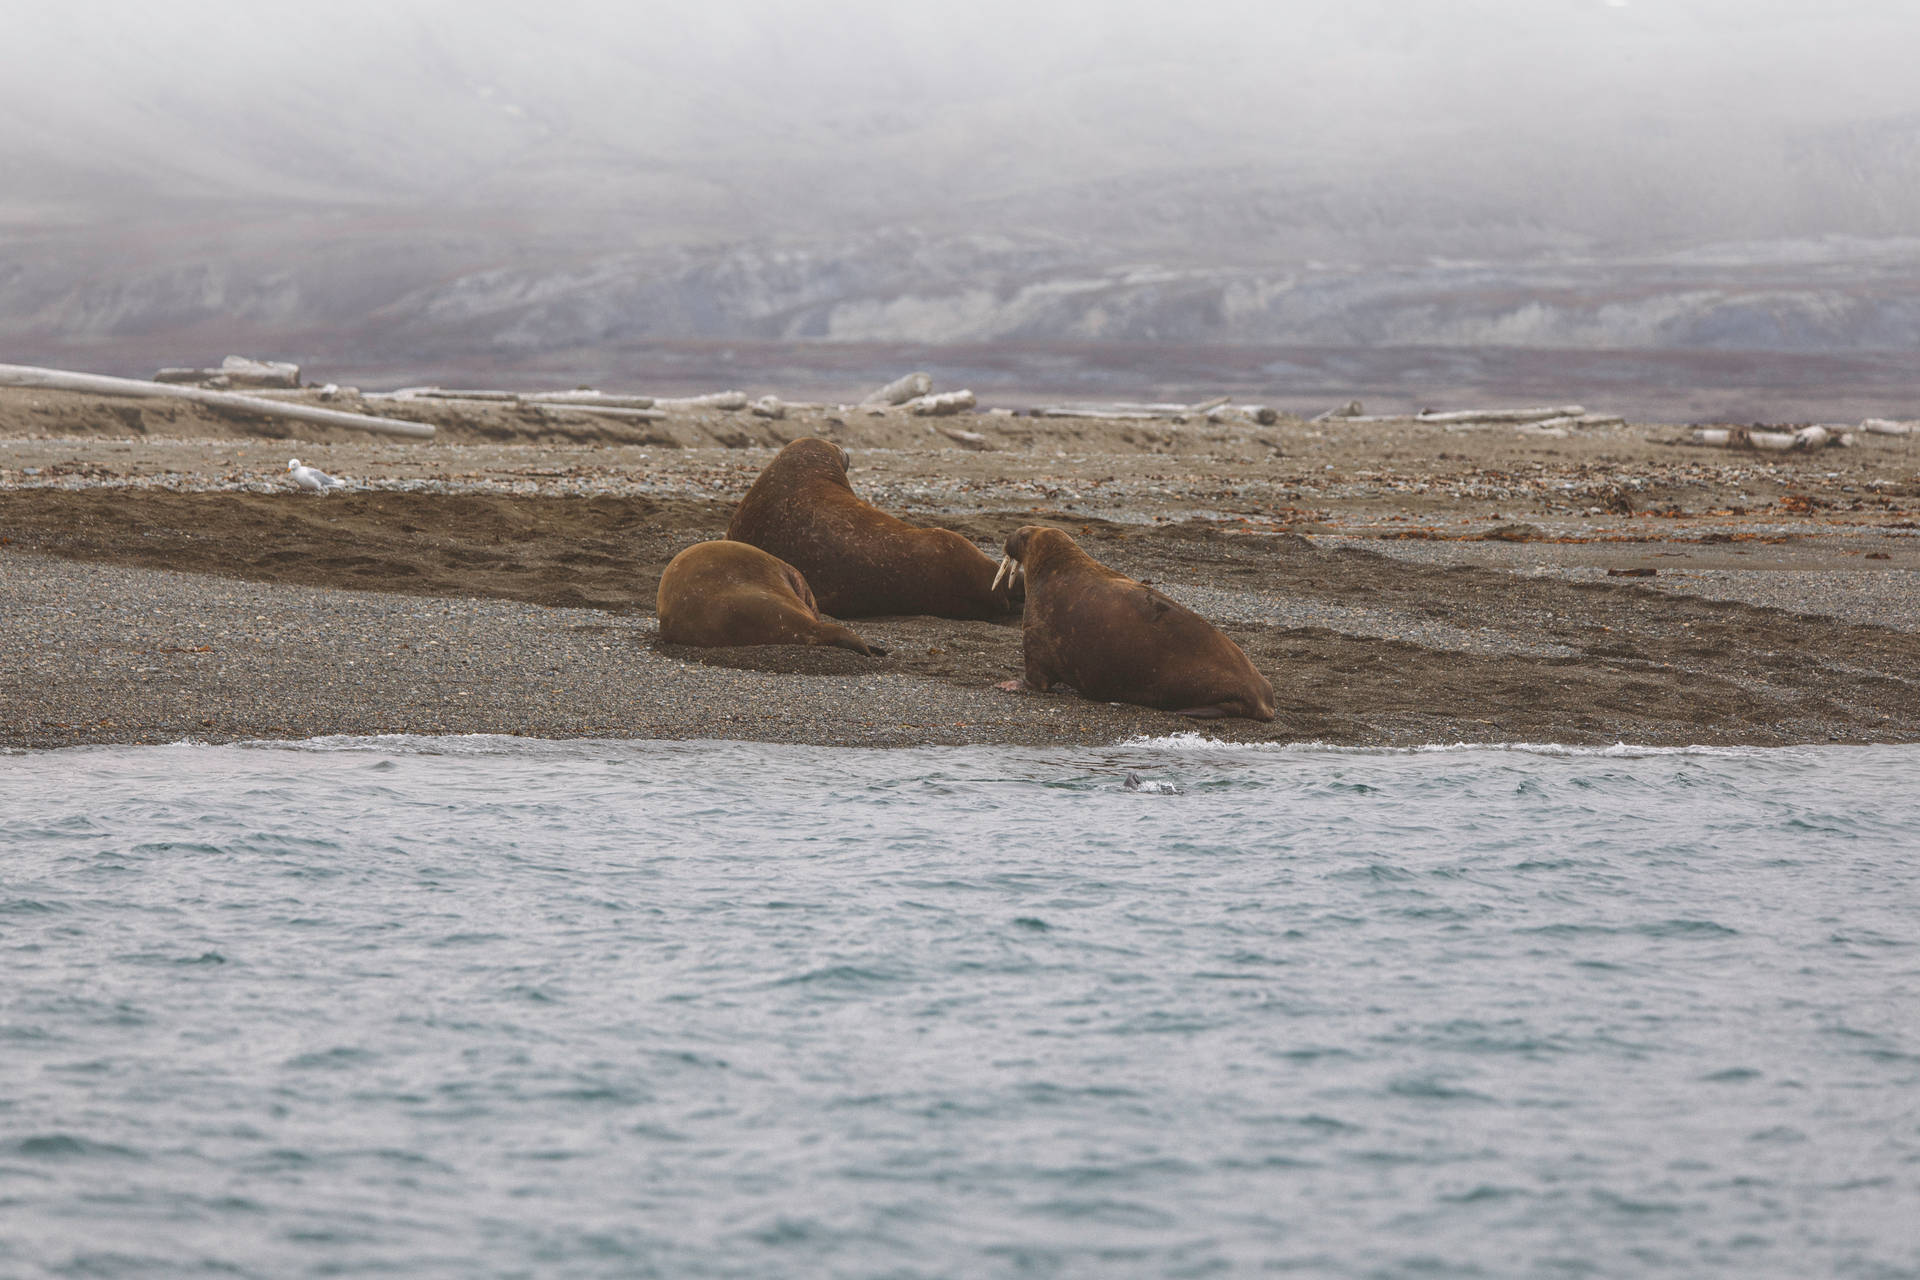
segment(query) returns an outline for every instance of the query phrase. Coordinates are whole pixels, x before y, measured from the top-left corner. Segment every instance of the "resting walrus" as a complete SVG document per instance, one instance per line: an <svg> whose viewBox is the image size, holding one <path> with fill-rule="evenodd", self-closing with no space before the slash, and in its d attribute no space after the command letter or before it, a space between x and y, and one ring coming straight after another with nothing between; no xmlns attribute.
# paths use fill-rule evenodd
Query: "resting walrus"
<svg viewBox="0 0 1920 1280"><path fill-rule="evenodd" d="M719 540L698 543L678 553L662 573L657 596L659 639L664 643L711 647L783 644L843 647L870 655L885 653L845 627L821 616L808 582L795 567L758 548L739 542Z"/></svg>
<svg viewBox="0 0 1920 1280"><path fill-rule="evenodd" d="M840 618L904 613L976 619L998 617L1010 609L1011 588L995 583L995 563L958 532L914 527L870 505L853 493L847 479L848 455L840 446L819 438L802 438L787 445L763 471L735 511L726 537L762 548L798 568L812 586L821 610Z"/></svg>
<svg viewBox="0 0 1920 1280"><path fill-rule="evenodd" d="M1274 717L1274 690L1236 644L1195 613L1158 592L1103 565L1082 551L1068 534L1053 528L1025 525L1010 538L995 582L1024 575L1026 586L1023 644L1026 689L1043 690L1063 681L1087 698L1134 703L1200 718L1236 716L1268 721ZM1014 681L1002 688L1023 687Z"/></svg>

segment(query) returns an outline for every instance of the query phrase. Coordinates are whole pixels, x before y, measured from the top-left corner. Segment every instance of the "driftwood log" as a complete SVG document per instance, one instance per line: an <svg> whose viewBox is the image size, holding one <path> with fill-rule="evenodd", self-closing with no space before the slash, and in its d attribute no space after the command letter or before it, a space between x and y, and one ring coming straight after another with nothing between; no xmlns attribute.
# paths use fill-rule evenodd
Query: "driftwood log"
<svg viewBox="0 0 1920 1280"><path fill-rule="evenodd" d="M218 369L163 368L154 375L152 381L169 384L198 384L220 389L231 387L269 388L298 388L300 384L300 365L282 361L263 361L229 354Z"/></svg>
<svg viewBox="0 0 1920 1280"><path fill-rule="evenodd" d="M656 399L650 396L611 394L590 390L522 394L521 399L533 403L585 407L595 407L646 410L656 407Z"/></svg>
<svg viewBox="0 0 1920 1280"><path fill-rule="evenodd" d="M1205 416L1210 423L1219 423L1238 420L1263 425L1273 425L1278 421L1279 413L1270 406L1260 405L1237 406L1229 404L1209 409Z"/></svg>
<svg viewBox="0 0 1920 1280"><path fill-rule="evenodd" d="M1347 424L1362 425L1409 422L1440 425L1451 431L1475 431L1498 425L1537 426L1552 430L1624 425L1624 419L1617 415L1590 413L1581 405L1543 406L1534 408L1437 411L1428 410L1415 413L1383 414L1363 414L1361 402L1356 400L1341 408L1330 410L1311 419L1313 424Z"/></svg>
<svg viewBox="0 0 1920 1280"><path fill-rule="evenodd" d="M1512 409L1490 409L1435 412L1423 411L1415 416L1422 422L1446 424L1455 423L1524 423L1569 418L1579 418L1586 415L1586 409L1578 404L1565 406Z"/></svg>
<svg viewBox="0 0 1920 1280"><path fill-rule="evenodd" d="M929 430L933 431L937 429L938 433L968 449L979 451L993 450L994 446L984 434L965 430L941 423L936 429L935 424L929 424Z"/></svg>
<svg viewBox="0 0 1920 1280"><path fill-rule="evenodd" d="M1193 404L1158 402L1142 402L1074 403L1039 406L1029 410L1030 416L1052 418L1096 418L1120 420L1147 420L1183 423L1190 418L1203 418L1215 424L1241 418L1268 426L1277 421L1278 413L1267 406L1231 406L1231 396L1219 396Z"/></svg>
<svg viewBox="0 0 1920 1280"><path fill-rule="evenodd" d="M1516 433L1557 438L1567 438L1576 430L1624 425L1624 418L1614 415L1588 413L1580 415L1540 420L1516 424L1512 427ZM1471 426L1448 426L1448 431L1476 428L1487 424L1475 424Z"/></svg>
<svg viewBox="0 0 1920 1280"><path fill-rule="evenodd" d="M1813 425L1796 429L1769 430L1743 427L1697 428L1692 431L1691 443L1710 447L1745 448L1768 451L1809 451L1829 446L1847 447L1854 443L1853 434L1822 425Z"/></svg>
<svg viewBox="0 0 1920 1280"><path fill-rule="evenodd" d="M914 372L903 376L876 390L861 400L861 406L886 405L900 405L929 394L932 389L931 376L924 372Z"/></svg>
<svg viewBox="0 0 1920 1280"><path fill-rule="evenodd" d="M648 396L604 393L596 390L578 390L551 392L520 392L468 389L445 389L438 387L408 387L389 393L377 393L368 399L425 399L472 402L614 408L647 410L655 407L655 398Z"/></svg>
<svg viewBox="0 0 1920 1280"><path fill-rule="evenodd" d="M544 415L582 414L592 416L637 421L660 421L670 416L664 411L650 408L632 408L601 404L539 401L523 401L522 406Z"/></svg>
<svg viewBox="0 0 1920 1280"><path fill-rule="evenodd" d="M971 409L977 404L974 392L964 389L953 392L923 395L906 402L904 407L914 414L920 416L947 416Z"/></svg>
<svg viewBox="0 0 1920 1280"><path fill-rule="evenodd" d="M148 381L26 366L0 365L0 385L72 391L122 397L186 400L224 411L283 418L374 433L420 438L433 438L436 429L430 424L384 418L197 387L162 384Z"/></svg>
<svg viewBox="0 0 1920 1280"><path fill-rule="evenodd" d="M1093 403L1074 403L1070 405L1040 405L1026 412L1037 418L1118 418L1122 420L1153 420L1157 422L1184 422L1189 418L1209 418L1215 422L1220 419L1212 415L1229 415L1236 412L1226 408L1232 395L1216 395L1195 405L1175 405L1130 399L1118 399L1097 405ZM1246 415L1269 422L1280 416L1267 409L1267 418L1260 418L1261 409L1247 409Z"/></svg>
<svg viewBox="0 0 1920 1280"><path fill-rule="evenodd" d="M1359 419L1365 417L1363 401L1355 399L1349 401L1346 405L1334 408L1317 415L1310 420L1313 424L1338 419Z"/></svg>
<svg viewBox="0 0 1920 1280"><path fill-rule="evenodd" d="M472 389L445 389L433 386L401 388L391 392L369 393L367 398L408 400L421 398L483 402L518 402L521 398L520 393L503 391Z"/></svg>
<svg viewBox="0 0 1920 1280"><path fill-rule="evenodd" d="M1072 419L1095 418L1102 419L1168 421L1172 420L1171 415L1154 411L1120 408L1098 405L1049 405L1035 407L1028 412L1034 417Z"/></svg>
<svg viewBox="0 0 1920 1280"><path fill-rule="evenodd" d="M743 391L726 391L691 397L657 398L654 402L654 406L661 409L678 411L704 409L737 410L748 408L749 400Z"/></svg>

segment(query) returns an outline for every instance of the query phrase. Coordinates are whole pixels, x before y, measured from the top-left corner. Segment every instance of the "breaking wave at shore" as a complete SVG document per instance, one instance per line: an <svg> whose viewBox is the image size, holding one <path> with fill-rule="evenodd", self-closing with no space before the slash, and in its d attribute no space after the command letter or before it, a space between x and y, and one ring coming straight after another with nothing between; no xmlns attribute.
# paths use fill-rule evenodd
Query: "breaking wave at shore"
<svg viewBox="0 0 1920 1280"><path fill-rule="evenodd" d="M1157 1275L1280 1266L1329 1275L1611 1273L1685 1268L1758 1274L1907 1274L1920 1147L1910 1116L1920 1045L1906 1016L1920 942L1909 908L1920 888L1920 748L1436 747L1402 750L1221 744L1196 732L1087 748L844 749L738 743L397 736L9 753L0 767L0 933L12 961L0 1025L15 1071L0 1148L0 1271L281 1276L332 1273Z"/></svg>

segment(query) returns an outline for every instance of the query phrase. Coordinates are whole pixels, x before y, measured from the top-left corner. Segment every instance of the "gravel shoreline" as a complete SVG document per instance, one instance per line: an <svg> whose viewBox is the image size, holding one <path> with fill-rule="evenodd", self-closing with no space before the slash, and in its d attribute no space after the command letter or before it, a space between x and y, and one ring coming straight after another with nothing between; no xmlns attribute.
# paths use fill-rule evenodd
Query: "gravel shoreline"
<svg viewBox="0 0 1920 1280"><path fill-rule="evenodd" d="M417 732L751 739L846 745L1102 743L1195 730L1223 739L1384 745L1517 740L1661 745L1920 740L1920 455L1895 447L1766 458L1676 448L1671 428L1620 428L1558 440L1402 426L1191 427L977 418L983 448L950 447L901 414L778 424L689 418L670 447L608 436L539 440L477 436L471 422L437 443L265 440L183 419L184 438L126 438L126 416L63 406L57 435L30 433L45 409L0 395L0 747ZM860 633L891 650L886 658L793 648L693 651L658 647L651 617L658 572L679 548L722 532L733 505L784 435L833 432L853 449L855 490L907 518L956 528L990 552L1021 523L1051 523L1071 531L1090 553L1212 617L1275 682L1276 721L1194 723L1164 712L995 689L1021 670L1018 620L860 619ZM290 454L363 480L360 490L322 498L290 492L278 474Z"/></svg>
<svg viewBox="0 0 1920 1280"><path fill-rule="evenodd" d="M1496 571L1472 570L1494 613L1457 604L1458 620L1436 616L1434 583L1415 579L1400 593L1362 590L1366 603L1157 580L1220 623L1277 680L1281 716L1270 726L1236 719L1200 725L1163 712L1087 701L1066 693L1016 696L992 687L1020 671L1018 624L907 618L861 620L860 631L893 651L878 661L842 651L783 648L700 651L658 647L652 616L638 612L256 582L127 565L84 563L10 548L0 552L0 745L18 747L398 733L766 740L824 745L1097 744L1190 731L1241 742L1321 740L1362 746L1521 740L1667 745L1920 740L1920 648L1911 607L1916 575L1815 572L1725 575L1723 595L1816 597L1832 618L1672 594L1671 588L1515 581L1562 594L1509 599ZM1608 647L1617 631L1567 607L1574 594L1599 590L1612 606L1659 618L1672 642L1654 645L1644 624L1639 645ZM1375 554L1304 549L1308 573L1335 570L1342 555L1390 573L1397 562ZM1893 583L1907 604L1902 631L1839 622L1875 617ZM1751 672L1717 649L1729 635L1750 639ZM1767 627L1816 638L1785 646Z"/></svg>
<svg viewBox="0 0 1920 1280"><path fill-rule="evenodd" d="M908 673L860 670L857 655L800 650L805 674L720 666L656 649L652 618L494 600L444 600L375 592L250 583L151 569L85 564L16 553L0 579L0 646L7 658L0 694L6 725L0 744L19 747L388 734L500 734L545 737L738 738L830 745L1105 742L1143 733L1178 731L1184 722L1156 713L1059 696L1027 700L992 688L939 685ZM916 620L871 629L899 644ZM1018 630L998 630L1001 654L1017 653Z"/></svg>

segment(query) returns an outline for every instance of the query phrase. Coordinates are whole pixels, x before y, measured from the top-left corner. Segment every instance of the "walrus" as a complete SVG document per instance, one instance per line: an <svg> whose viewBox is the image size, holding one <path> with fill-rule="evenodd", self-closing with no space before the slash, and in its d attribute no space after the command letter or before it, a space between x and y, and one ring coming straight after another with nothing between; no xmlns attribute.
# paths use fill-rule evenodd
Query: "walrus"
<svg viewBox="0 0 1920 1280"><path fill-rule="evenodd" d="M872 656L886 652L830 619L822 617L806 578L793 565L744 542L717 540L694 544L675 555L662 574L657 595L659 638L663 643L710 647L784 644L841 647Z"/></svg>
<svg viewBox="0 0 1920 1280"><path fill-rule="evenodd" d="M761 548L798 568L813 588L820 610L837 617L910 614L985 620L1010 610L1014 588L996 582L995 563L961 534L947 529L913 527L865 502L852 491L846 476L851 457L839 445L817 438L801 438L787 445L760 474L734 513L725 537Z"/></svg>
<svg viewBox="0 0 1920 1280"><path fill-rule="evenodd" d="M1270 722L1275 710L1273 687L1235 643L1197 614L1151 588L1110 569L1082 551L1068 534L1049 527L1023 526L1009 539L995 582L1025 576L1026 590L1023 641L1025 680L1000 686L1044 691L1057 682L1068 684L1086 698L1133 703L1198 718L1242 717Z"/></svg>

